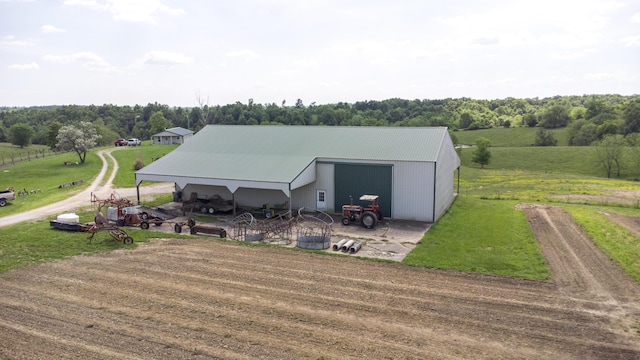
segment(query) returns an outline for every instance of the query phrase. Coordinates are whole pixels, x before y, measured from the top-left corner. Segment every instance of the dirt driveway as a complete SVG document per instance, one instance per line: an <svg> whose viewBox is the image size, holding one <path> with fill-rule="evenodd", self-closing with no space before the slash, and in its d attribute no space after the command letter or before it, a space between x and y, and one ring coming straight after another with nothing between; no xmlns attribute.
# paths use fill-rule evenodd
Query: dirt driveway
<svg viewBox="0 0 640 360"><path fill-rule="evenodd" d="M640 359L640 289L630 279L588 242L567 214L556 208L529 206L524 209L553 271L553 282L540 282L429 269L348 257L334 257L274 247L254 247L235 242L207 239L156 241L140 245L137 250L121 250L95 256L77 256L69 259L0 274L0 355L20 359L70 358L101 359L428 359L484 358L489 359Z"/></svg>

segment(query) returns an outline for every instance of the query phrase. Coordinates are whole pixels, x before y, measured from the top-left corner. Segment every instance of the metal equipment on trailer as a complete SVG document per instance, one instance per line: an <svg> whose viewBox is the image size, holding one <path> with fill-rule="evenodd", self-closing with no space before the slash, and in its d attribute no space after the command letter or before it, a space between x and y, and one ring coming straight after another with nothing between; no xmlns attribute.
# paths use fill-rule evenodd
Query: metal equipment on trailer
<svg viewBox="0 0 640 360"><path fill-rule="evenodd" d="M213 214L219 212L227 213L233 210L234 206L232 201L222 199L218 194L214 195L210 198L199 198L197 192L192 192L189 200L183 202L183 210L186 214L186 212L193 213L194 211L198 211L204 214Z"/></svg>

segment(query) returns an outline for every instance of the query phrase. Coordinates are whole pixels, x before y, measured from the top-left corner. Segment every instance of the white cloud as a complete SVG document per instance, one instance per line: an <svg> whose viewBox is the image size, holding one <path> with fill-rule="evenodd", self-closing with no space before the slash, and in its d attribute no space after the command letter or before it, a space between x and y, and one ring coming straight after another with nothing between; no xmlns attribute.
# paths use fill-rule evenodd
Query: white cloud
<svg viewBox="0 0 640 360"><path fill-rule="evenodd" d="M180 53L176 53L163 51L154 51L156 50L146 53L142 59L142 63L146 64L159 65L180 65L187 64L192 62L192 58Z"/></svg>
<svg viewBox="0 0 640 360"><path fill-rule="evenodd" d="M243 58L247 60L252 59L259 58L259 55L255 52L251 50L245 49L244 50L240 50L228 52L226 55L230 57L239 57Z"/></svg>
<svg viewBox="0 0 640 360"><path fill-rule="evenodd" d="M620 40L624 45L626 47L636 47L640 46L640 35L635 35L633 36L628 36L621 39Z"/></svg>
<svg viewBox="0 0 640 360"><path fill-rule="evenodd" d="M596 51L592 48L588 48L581 51L571 52L564 52L552 54L552 58L560 60L571 60L575 59L582 58Z"/></svg>
<svg viewBox="0 0 640 360"><path fill-rule="evenodd" d="M620 72L611 72L607 73L590 73L586 74L584 78L585 80L598 81L616 80L624 77L624 74Z"/></svg>
<svg viewBox="0 0 640 360"><path fill-rule="evenodd" d="M34 42L29 40L18 40L15 36L11 35L7 35L9 36L4 36L0 41L0 45L7 46L30 46L34 45Z"/></svg>
<svg viewBox="0 0 640 360"><path fill-rule="evenodd" d="M485 46L492 45L496 45L500 43L500 39L497 37L478 37L480 38L475 38L472 42L473 44L478 45Z"/></svg>
<svg viewBox="0 0 640 360"><path fill-rule="evenodd" d="M100 71L105 72L109 72L116 69L107 61L98 55L92 52L79 52L68 55L52 55L48 54L44 56L44 60L49 62L63 64L81 63L85 67L92 70Z"/></svg>
<svg viewBox="0 0 640 360"><path fill-rule="evenodd" d="M39 65L37 63L33 62L32 63L26 64L17 64L9 65L8 68L12 70L22 71L37 70L39 69Z"/></svg>
<svg viewBox="0 0 640 360"><path fill-rule="evenodd" d="M609 16L613 10L619 9L623 4L612 1L584 0L577 5L572 2L565 2L554 0L541 0L533 2L522 2L518 1L503 3L477 11L466 12L461 15L433 18L437 23L444 27L443 33L448 35L441 38L437 45L449 51L454 51L468 48L469 45L497 45L505 47L524 48L537 45L570 48L592 46L604 38L601 32L611 20Z"/></svg>
<svg viewBox="0 0 640 360"><path fill-rule="evenodd" d="M41 27L42 32L45 33L51 33L66 32L66 30L55 27L56 26L46 24Z"/></svg>
<svg viewBox="0 0 640 360"><path fill-rule="evenodd" d="M99 11L106 11L112 13L114 19L127 22L139 22L157 24L157 16L161 14L173 15L173 16L186 14L184 10L179 8L173 8L167 5L163 4L161 0L106 0L102 1L94 0L65 0L63 5L74 6L80 6Z"/></svg>
<svg viewBox="0 0 640 360"><path fill-rule="evenodd" d="M630 21L633 23L640 23L640 13L636 13L633 15L632 16Z"/></svg>

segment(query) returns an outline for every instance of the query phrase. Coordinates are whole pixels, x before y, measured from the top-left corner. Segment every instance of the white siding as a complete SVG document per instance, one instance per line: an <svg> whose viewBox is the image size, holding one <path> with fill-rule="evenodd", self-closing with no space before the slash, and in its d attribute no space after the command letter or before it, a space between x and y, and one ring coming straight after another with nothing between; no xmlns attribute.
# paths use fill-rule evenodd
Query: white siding
<svg viewBox="0 0 640 360"><path fill-rule="evenodd" d="M291 197L292 210L298 211L297 210L303 207L312 209L315 208L315 198L316 188L315 183L311 183L302 187L292 190L292 199Z"/></svg>
<svg viewBox="0 0 640 360"><path fill-rule="evenodd" d="M429 162L395 162L393 166L393 195L392 212L391 217L397 219L423 221L433 222L433 215L434 169L434 164Z"/></svg>
<svg viewBox="0 0 640 360"><path fill-rule="evenodd" d="M312 209L316 209L316 190L325 190L326 192L327 213L334 213L333 205L335 200L334 179L334 164L330 163L320 163L316 162L315 165L315 181L292 191L292 209L297 210L302 207Z"/></svg>
<svg viewBox="0 0 640 360"><path fill-rule="evenodd" d="M436 188L435 217L432 222L434 222L438 220L450 206L454 199L454 179L455 171L460 165L460 160L456 152L450 137L447 135L443 140L443 142L437 162L436 177Z"/></svg>

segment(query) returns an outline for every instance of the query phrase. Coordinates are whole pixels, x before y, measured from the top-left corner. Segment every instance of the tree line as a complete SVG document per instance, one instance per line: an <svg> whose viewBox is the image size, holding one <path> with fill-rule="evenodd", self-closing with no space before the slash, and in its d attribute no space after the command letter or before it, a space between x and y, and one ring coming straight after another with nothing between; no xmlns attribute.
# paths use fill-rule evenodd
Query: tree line
<svg viewBox="0 0 640 360"><path fill-rule="evenodd" d="M587 145L603 139L605 135L619 134L624 135L640 132L640 95L627 96L617 95L584 95L580 96L559 96L543 98L481 100L466 98L453 98L434 100L408 100L399 98L319 105L314 102L306 106L300 98L290 107L285 101L281 103L257 104L251 99L244 103L211 106L203 103L190 108L155 103L144 106L91 105L87 106L72 105L20 108L0 107L0 142L11 142L20 146L27 146L32 143L56 147L58 131L64 126L87 122L93 125L98 136L96 145L107 145L119 138L136 137L145 140L168 127L182 127L196 132L208 124L247 125L383 126L446 126L453 130L460 129L470 130L497 127L526 126L539 128L540 135L535 145L554 145L554 139L545 129L569 127L569 145Z"/></svg>

